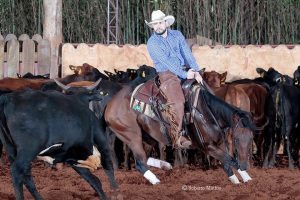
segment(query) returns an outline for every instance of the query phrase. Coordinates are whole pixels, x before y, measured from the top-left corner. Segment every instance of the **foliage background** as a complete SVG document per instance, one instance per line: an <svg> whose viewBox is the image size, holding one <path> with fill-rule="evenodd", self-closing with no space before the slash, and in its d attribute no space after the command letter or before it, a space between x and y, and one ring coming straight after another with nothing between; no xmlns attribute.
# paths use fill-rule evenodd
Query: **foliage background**
<svg viewBox="0 0 300 200"><path fill-rule="evenodd" d="M181 30L187 38L192 38L198 35L206 37L223 44L295 44L300 42L300 0L192 0L119 0L119 24L120 30L118 34L120 44L130 43L135 44L145 43L152 31L145 25L144 20L150 20L152 10L157 9L161 9L167 14L175 15L176 21L172 28ZM106 43L106 22L107 0L63 0L63 26L64 42L78 43L82 42L89 43ZM0 33L4 36L11 32L17 36L25 33L29 35L33 35L37 33L42 35L43 11L43 0L0 0Z"/></svg>

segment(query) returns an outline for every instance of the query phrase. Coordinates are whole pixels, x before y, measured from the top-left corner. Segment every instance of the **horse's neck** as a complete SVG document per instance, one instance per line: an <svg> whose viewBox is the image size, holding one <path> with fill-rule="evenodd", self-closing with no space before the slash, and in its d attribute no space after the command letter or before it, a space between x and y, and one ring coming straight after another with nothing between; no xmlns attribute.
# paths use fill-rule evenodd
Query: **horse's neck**
<svg viewBox="0 0 300 200"><path fill-rule="evenodd" d="M206 120L218 126L220 126L220 128L224 128L228 124L226 120L227 117L226 112L221 104L221 99L219 99L215 96L211 94L210 95L207 91L203 90L204 91L201 91L198 98L199 98L199 101L197 105L197 108L202 115L206 118Z"/></svg>

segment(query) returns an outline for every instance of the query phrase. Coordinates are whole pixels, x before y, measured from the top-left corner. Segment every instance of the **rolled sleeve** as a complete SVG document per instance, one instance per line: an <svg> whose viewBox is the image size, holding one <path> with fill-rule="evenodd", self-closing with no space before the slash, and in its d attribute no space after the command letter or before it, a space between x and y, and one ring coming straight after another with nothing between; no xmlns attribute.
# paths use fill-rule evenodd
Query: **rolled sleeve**
<svg viewBox="0 0 300 200"><path fill-rule="evenodd" d="M177 32L179 33L180 43L181 43L180 48L181 54L183 57L185 61L189 66L191 68L197 71L201 70L200 69L193 55L192 54L192 53L184 37L181 32Z"/></svg>

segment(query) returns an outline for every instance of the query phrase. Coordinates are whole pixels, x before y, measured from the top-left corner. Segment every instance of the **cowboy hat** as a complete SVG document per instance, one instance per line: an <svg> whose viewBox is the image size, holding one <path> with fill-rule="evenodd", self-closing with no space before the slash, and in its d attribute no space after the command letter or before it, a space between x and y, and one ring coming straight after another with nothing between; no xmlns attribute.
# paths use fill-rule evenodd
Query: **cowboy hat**
<svg viewBox="0 0 300 200"><path fill-rule="evenodd" d="M145 22L148 26L152 28L154 23L163 22L161 21L166 21L167 26L171 26L175 21L175 20L174 16L170 15L166 16L161 10L155 10L157 11L153 11L151 15L151 21L149 22L148 23L145 19Z"/></svg>

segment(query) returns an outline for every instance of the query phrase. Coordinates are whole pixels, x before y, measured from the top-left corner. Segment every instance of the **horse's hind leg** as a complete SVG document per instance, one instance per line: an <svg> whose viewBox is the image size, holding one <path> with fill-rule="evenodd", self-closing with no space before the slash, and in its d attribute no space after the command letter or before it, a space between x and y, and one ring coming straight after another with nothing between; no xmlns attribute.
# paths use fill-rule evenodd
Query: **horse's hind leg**
<svg viewBox="0 0 300 200"><path fill-rule="evenodd" d="M106 132L109 144L109 147L111 151L111 155L114 168L116 171L118 168L119 164L116 153L115 148L116 135L108 128L106 128Z"/></svg>
<svg viewBox="0 0 300 200"><path fill-rule="evenodd" d="M146 155L146 154L143 148L142 142L138 143L137 143L132 147L131 148L133 152L135 158L136 164L136 169L149 181L153 184L157 184L160 183L160 180L151 172L147 166L148 162L149 164L149 160L147 161ZM147 162L147 164L146 165L146 160Z"/></svg>
<svg viewBox="0 0 300 200"><path fill-rule="evenodd" d="M82 177L86 180L89 184L94 189L101 199L107 199L107 198L102 188L102 185L99 179L94 175L87 169L86 168L82 168L74 166L71 167Z"/></svg>
<svg viewBox="0 0 300 200"><path fill-rule="evenodd" d="M123 148L124 154L124 165L127 170L131 170L131 162L132 152L129 148L127 144L124 144Z"/></svg>

